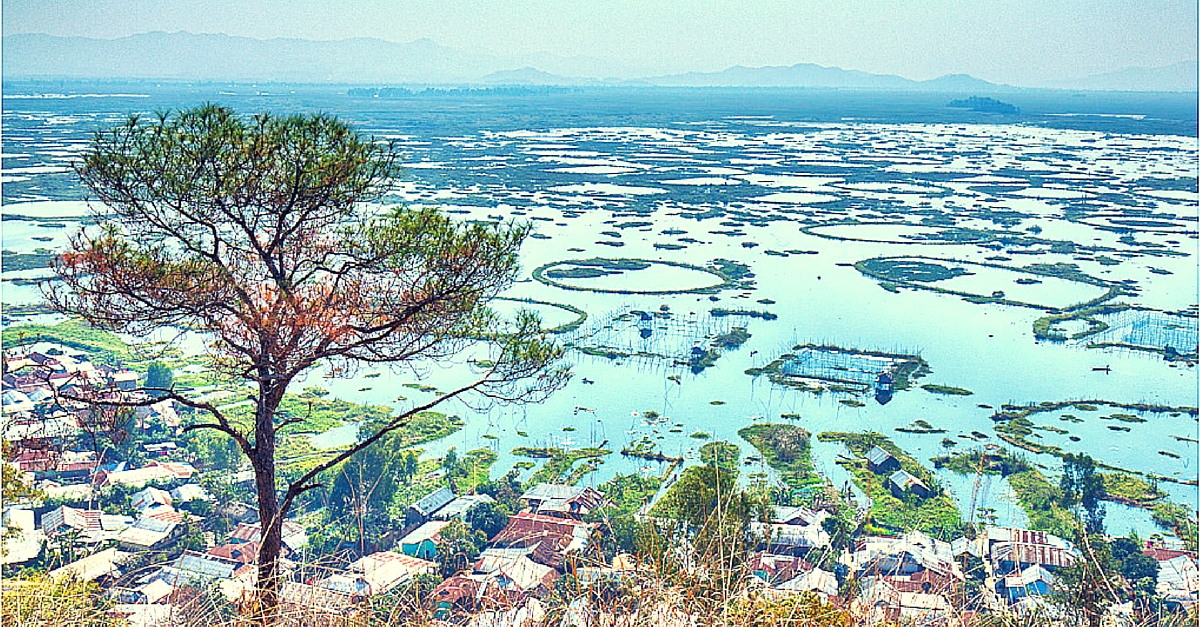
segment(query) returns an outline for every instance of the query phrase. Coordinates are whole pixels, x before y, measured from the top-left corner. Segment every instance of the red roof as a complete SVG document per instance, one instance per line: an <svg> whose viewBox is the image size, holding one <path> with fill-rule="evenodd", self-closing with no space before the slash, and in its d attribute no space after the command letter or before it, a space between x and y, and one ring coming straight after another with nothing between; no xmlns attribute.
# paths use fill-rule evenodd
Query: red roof
<svg viewBox="0 0 1200 627"><path fill-rule="evenodd" d="M1185 555L1190 555L1194 557L1197 553L1183 550L1171 549L1161 547L1148 547L1143 550L1143 555L1149 556L1159 562L1166 561Z"/></svg>
<svg viewBox="0 0 1200 627"><path fill-rule="evenodd" d="M580 521L522 512L510 518L508 525L491 540L493 544L503 547L531 547L536 545L536 549L530 557L536 562L556 568L562 567L567 548L571 543L578 528L590 530L591 524Z"/></svg>
<svg viewBox="0 0 1200 627"><path fill-rule="evenodd" d="M813 570L814 566L803 558L791 556L769 554L764 552L758 552L750 562L750 571L760 572L766 575L772 582L779 583L790 580L799 575Z"/></svg>
<svg viewBox="0 0 1200 627"><path fill-rule="evenodd" d="M433 595L437 602L443 602L454 604L464 601L472 601L478 592L480 582L461 574L457 574L440 583L433 591Z"/></svg>
<svg viewBox="0 0 1200 627"><path fill-rule="evenodd" d="M208 554L237 561L246 564L256 563L258 554L260 548L260 544L256 539L255 541L227 544L223 546L213 547L208 550Z"/></svg>
<svg viewBox="0 0 1200 627"><path fill-rule="evenodd" d="M580 521L530 513L522 512L510 518L508 525L493 538L492 542L516 543L547 534L562 535L569 536L574 534L577 527L591 527L588 523Z"/></svg>
<svg viewBox="0 0 1200 627"><path fill-rule="evenodd" d="M177 524L181 524L186 516L193 521L203 520L196 516L183 512L168 510L162 510L148 515L145 517Z"/></svg>

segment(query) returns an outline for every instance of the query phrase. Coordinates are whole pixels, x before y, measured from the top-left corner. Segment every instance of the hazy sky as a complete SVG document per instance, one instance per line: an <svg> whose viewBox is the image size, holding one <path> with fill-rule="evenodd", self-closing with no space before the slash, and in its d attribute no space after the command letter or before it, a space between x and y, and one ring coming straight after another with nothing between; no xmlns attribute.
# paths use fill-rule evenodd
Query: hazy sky
<svg viewBox="0 0 1200 627"><path fill-rule="evenodd" d="M714 71L733 65L788 65L804 62L925 79L949 73L966 73L992 81L1028 85L1136 66L1156 67L1197 57L1197 0L492 0L3 0L3 33L42 33L110 38L157 30L231 34L259 38L290 37L312 39L375 37L402 43L424 37L453 48L509 54L547 52L565 56L589 56L622 63L637 71Z"/></svg>

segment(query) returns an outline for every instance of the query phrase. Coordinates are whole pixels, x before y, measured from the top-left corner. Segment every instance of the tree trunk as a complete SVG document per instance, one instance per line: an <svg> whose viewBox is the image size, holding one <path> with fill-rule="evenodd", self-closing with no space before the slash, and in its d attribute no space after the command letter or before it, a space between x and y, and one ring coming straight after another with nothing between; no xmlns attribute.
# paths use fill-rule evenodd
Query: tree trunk
<svg viewBox="0 0 1200 627"><path fill-rule="evenodd" d="M275 619L280 581L279 574L279 563L282 547L282 513L279 509L278 497L275 487L275 469L273 455L255 461L254 466L259 508L260 528L260 546L258 554L257 605L257 620L263 625L272 625Z"/></svg>
<svg viewBox="0 0 1200 627"><path fill-rule="evenodd" d="M260 547L258 555L257 606L255 621L264 626L272 625L276 622L281 579L279 565L282 549L282 522L287 513L281 510L276 484L275 437L274 417L287 384L261 383L256 418L255 441L255 454L251 460L255 475L256 490L259 507L260 533Z"/></svg>

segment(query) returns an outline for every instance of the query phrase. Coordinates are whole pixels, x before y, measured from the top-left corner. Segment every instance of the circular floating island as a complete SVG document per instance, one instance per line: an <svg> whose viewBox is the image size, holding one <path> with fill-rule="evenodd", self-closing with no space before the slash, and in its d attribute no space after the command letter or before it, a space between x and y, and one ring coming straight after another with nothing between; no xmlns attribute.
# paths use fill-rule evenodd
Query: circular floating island
<svg viewBox="0 0 1200 627"><path fill-rule="evenodd" d="M1022 306L1054 312L1074 310L1104 302L1126 292L1125 287L1082 273L1074 264L1034 264L1023 267L913 255L871 258L854 263L854 267L866 276L876 279L890 292L901 286L960 296L972 302Z"/></svg>
<svg viewBox="0 0 1200 627"><path fill-rule="evenodd" d="M531 273L534 279L544 284L568 290L628 294L664 294L709 292L724 288L732 283L731 279L717 270L680 262L626 258L593 258L589 259L556 261L539 267Z"/></svg>
<svg viewBox="0 0 1200 627"><path fill-rule="evenodd" d="M542 319L544 331L552 334L563 333L575 330L585 322L588 316L586 311L569 304L538 300L527 298L518 298L500 297L495 299L492 308L506 317L511 318L518 310L522 309L534 312Z"/></svg>

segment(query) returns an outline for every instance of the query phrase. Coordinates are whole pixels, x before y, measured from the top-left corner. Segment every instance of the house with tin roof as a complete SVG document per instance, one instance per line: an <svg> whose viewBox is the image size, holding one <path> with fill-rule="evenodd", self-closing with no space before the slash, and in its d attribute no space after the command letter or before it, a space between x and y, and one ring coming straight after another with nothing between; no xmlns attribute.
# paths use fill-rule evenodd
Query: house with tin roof
<svg viewBox="0 0 1200 627"><path fill-rule="evenodd" d="M576 486L542 483L526 491L520 498L522 502L532 513L545 515L580 519L592 511L608 504L607 498L600 492L589 486Z"/></svg>
<svg viewBox="0 0 1200 627"><path fill-rule="evenodd" d="M874 446L868 453L866 457L867 466L870 471L877 474L888 474L900 470L900 464L898 460L884 449L878 446Z"/></svg>
<svg viewBox="0 0 1200 627"><path fill-rule="evenodd" d="M406 525L418 525L428 521L443 507L455 500L455 494L447 487L442 487L435 490L411 505L408 509L406 515Z"/></svg>
<svg viewBox="0 0 1200 627"><path fill-rule="evenodd" d="M130 527L117 534L116 539L119 549L130 552L164 549L173 543L183 531L182 524L146 517L138 518Z"/></svg>
<svg viewBox="0 0 1200 627"><path fill-rule="evenodd" d="M441 520L448 520L456 518L465 521L467 513L473 506L483 503L494 503L495 501L491 496L484 494L473 494L458 497L437 511L432 517Z"/></svg>
<svg viewBox="0 0 1200 627"><path fill-rule="evenodd" d="M400 539L399 546L404 554L426 560L434 560L437 554L438 546L441 542L440 533L446 526L450 525L452 521L438 521L430 520Z"/></svg>
<svg viewBox="0 0 1200 627"><path fill-rule="evenodd" d="M888 477L888 487L891 494L898 499L904 499L907 495L912 495L922 499L931 497L935 494L925 483L910 473L904 470L897 470Z"/></svg>
<svg viewBox="0 0 1200 627"><path fill-rule="evenodd" d="M436 573L437 565L432 562L394 551L382 551L365 556L348 565L345 571L333 573L320 581L315 585L356 597L368 597L386 593L399 586L410 583L417 575Z"/></svg>

